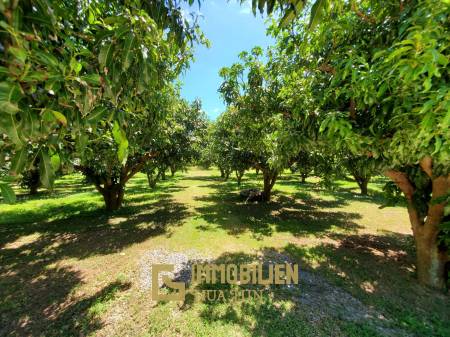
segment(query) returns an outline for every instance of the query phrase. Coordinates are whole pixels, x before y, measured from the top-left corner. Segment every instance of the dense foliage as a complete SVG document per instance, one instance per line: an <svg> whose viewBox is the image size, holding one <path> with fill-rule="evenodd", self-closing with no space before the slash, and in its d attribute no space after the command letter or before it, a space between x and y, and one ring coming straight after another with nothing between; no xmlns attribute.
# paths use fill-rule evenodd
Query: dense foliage
<svg viewBox="0 0 450 337"><path fill-rule="evenodd" d="M161 118L161 112L148 106L154 97L154 93L163 90L187 64L191 56L190 46L194 42L203 41L196 22L190 23L183 18L180 3L170 0L161 2L135 1L29 1L2 2L0 20L1 63L0 68L0 105L1 159L14 175L33 165L33 152L29 152L29 145L37 149L41 167L41 183L51 189L54 173L61 162L70 159L74 151L82 158L95 132L100 139L114 128L124 135L128 117L145 113L149 119ZM118 148L118 161L126 160L129 142L123 137L116 137L116 141L120 141Z"/></svg>
<svg viewBox="0 0 450 337"><path fill-rule="evenodd" d="M273 32L278 34L278 57L285 70L283 94L293 111L294 119L301 121L313 118L320 124L320 135L338 150L348 148L352 155L375 158L380 164L382 171L390 177L407 198L410 217L417 247L419 279L424 283L443 288L445 276L445 266L448 260L448 247L439 246L439 237L443 234L441 225L448 216L444 208L450 184L449 178L450 156L448 141L450 137L449 101L449 3L429 0L404 2L384 1L325 2L323 9L331 19L318 22L314 29L310 29L308 23L301 19L294 21L288 31L273 26Z"/></svg>

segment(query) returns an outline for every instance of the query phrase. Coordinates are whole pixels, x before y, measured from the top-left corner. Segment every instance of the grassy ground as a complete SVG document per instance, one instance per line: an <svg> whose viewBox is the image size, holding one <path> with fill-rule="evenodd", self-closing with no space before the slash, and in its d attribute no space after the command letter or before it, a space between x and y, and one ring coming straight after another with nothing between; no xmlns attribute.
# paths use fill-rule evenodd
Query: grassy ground
<svg viewBox="0 0 450 337"><path fill-rule="evenodd" d="M163 182L153 191L148 188L144 175L138 175L127 185L125 206L113 214L104 214L101 197L76 174L59 179L52 194L43 193L34 197L20 196L16 205L0 205L0 336L333 336L372 336L385 335L450 336L450 309L448 296L419 287L414 278L414 249L406 211L401 207L382 207L381 180L370 184L370 196L359 197L355 183L341 180L338 190L331 192L321 191L313 178L303 185L295 175L284 175L275 186L274 200L270 203L249 205L239 201L238 188L233 180L222 182L214 170L192 169ZM156 304L150 300L150 292L140 289L141 259L149 250L162 249L179 252L194 250L217 261L252 261L260 255L277 252L298 261L301 269L322 279L377 316L364 320L348 317L348 308L333 307L320 300L320 294L307 305L299 300L302 287L292 291L276 288L264 295L262 300L204 303L187 300L183 307L174 302ZM241 188L258 186L261 180L254 174L246 174ZM195 295L200 289L189 289L189 295Z"/></svg>

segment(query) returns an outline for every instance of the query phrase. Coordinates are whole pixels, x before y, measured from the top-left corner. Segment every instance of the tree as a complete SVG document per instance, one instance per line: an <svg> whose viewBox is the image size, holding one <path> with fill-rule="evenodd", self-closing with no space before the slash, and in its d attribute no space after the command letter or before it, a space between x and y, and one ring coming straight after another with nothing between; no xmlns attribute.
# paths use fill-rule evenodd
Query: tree
<svg viewBox="0 0 450 337"><path fill-rule="evenodd" d="M22 173L22 177L20 183L21 187L29 190L29 195L34 195L38 193L38 190L41 185L39 169L37 168L32 168L32 169L25 171Z"/></svg>
<svg viewBox="0 0 450 337"><path fill-rule="evenodd" d="M313 153L304 149L302 149L292 161L293 161L291 168L293 173L299 171L301 179L301 183L305 183L307 178L313 171L316 165L315 157Z"/></svg>
<svg viewBox="0 0 450 337"><path fill-rule="evenodd" d="M377 164L376 159L365 156L356 156L349 153L341 153L340 160L341 163L352 176L355 180L359 187L362 195L368 195L368 184L371 178L377 171Z"/></svg>
<svg viewBox="0 0 450 337"><path fill-rule="evenodd" d="M50 163L63 160L61 154L73 148L72 143L76 142L78 148L82 148L90 136L90 130L113 118L118 122L121 129L126 126L126 118L117 118L112 112L127 115L144 109L145 103L140 99L142 93L155 87L154 83L159 82L165 77L167 68L160 66L165 62L170 64L171 71L179 72L187 63L191 56L190 48L193 43L204 40L196 21L189 22L184 18L180 2L171 0L159 1L93 1L89 2L65 1L39 1L26 0L1 2L0 7L0 41L2 46L0 72L0 132L1 136L0 153L2 158L11 158L13 174L18 174L33 165L33 159L28 156L26 145L31 144L37 147L41 165L46 169L40 171L42 186L51 189L55 170Z"/></svg>
<svg viewBox="0 0 450 337"><path fill-rule="evenodd" d="M79 156L79 151L74 150L72 154L76 169L83 173L102 195L105 202L106 210L111 211L116 210L121 207L127 182L137 173L144 170L146 163L160 155L157 148L152 140L156 138L164 121L160 116L166 116L174 101L173 97L175 93L170 86L164 85L157 90L149 92L145 96L147 105L144 110L128 117L126 123L126 128L120 129L120 123L114 120L106 121L90 133L85 145L82 150L84 155ZM115 113L120 118L121 114L120 110Z"/></svg>
<svg viewBox="0 0 450 337"><path fill-rule="evenodd" d="M149 142L151 142L153 147L159 155L148 163L145 168L149 182L150 187L154 186L160 178L165 179L165 172L169 167L172 175L179 170L185 168L200 158L200 144L203 140L203 135L206 131L207 125L207 119L205 114L201 108L201 102L196 100L190 104L186 101L178 98L178 92L170 105L171 109L160 126L158 131Z"/></svg>
<svg viewBox="0 0 450 337"><path fill-rule="evenodd" d="M232 170L232 149L238 145L233 140L233 133L230 118L230 114L226 113L220 115L217 121L211 124L208 133L208 150L206 154L209 156L209 160L218 167L222 178L223 178L227 181Z"/></svg>
<svg viewBox="0 0 450 337"><path fill-rule="evenodd" d="M346 147L355 155L375 158L380 161L384 172L405 195L417 251L417 275L421 283L438 288L445 287L445 265L449 261L448 246L440 244L443 233L440 226L449 218L444 208L448 200L450 184L449 169L450 165L449 124L448 112L450 108L448 59L449 55L448 30L449 4L441 1L427 0L396 3L388 1L335 1L332 7L328 1L325 10L330 20L319 21L313 29L309 29L308 24L301 19L295 21L289 32L284 30L278 37L279 54L287 56L289 64L285 70L286 95L292 102L308 100L309 104L298 106L299 121L311 115L321 123L320 134L328 139L330 144L339 148Z"/></svg>
<svg viewBox="0 0 450 337"><path fill-rule="evenodd" d="M279 98L280 83L276 75L277 71L270 68L271 63L264 64L261 59L263 52L261 48L255 46L250 53L242 52L239 56L242 63L237 63L228 68L221 68L220 73L224 80L219 91L230 108L229 112L232 116L237 129L237 142L242 151L250 153L253 160L253 166L261 170L263 174L263 183L262 200L270 201L272 189L281 169L287 166L291 153L282 147L285 138L280 135L283 129L283 124L285 117L283 107Z"/></svg>
<svg viewBox="0 0 450 337"><path fill-rule="evenodd" d="M219 168L221 172L221 177L227 180L231 172L234 171L237 179L238 186L240 186L242 178L246 170L250 169L254 163L254 159L251 153L240 147L239 140L239 136L240 130L235 121L236 116L230 109L221 114L216 123L210 126L210 148L209 152L212 154L212 160Z"/></svg>

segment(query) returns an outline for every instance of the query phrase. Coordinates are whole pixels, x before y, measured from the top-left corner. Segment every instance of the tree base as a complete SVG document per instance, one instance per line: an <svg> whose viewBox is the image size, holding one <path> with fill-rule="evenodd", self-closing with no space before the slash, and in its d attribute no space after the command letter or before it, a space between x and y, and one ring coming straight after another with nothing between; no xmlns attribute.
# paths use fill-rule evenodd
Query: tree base
<svg viewBox="0 0 450 337"><path fill-rule="evenodd" d="M245 202L260 202L265 201L265 197L263 192L257 189L248 189L240 191L240 195L241 199L245 200Z"/></svg>

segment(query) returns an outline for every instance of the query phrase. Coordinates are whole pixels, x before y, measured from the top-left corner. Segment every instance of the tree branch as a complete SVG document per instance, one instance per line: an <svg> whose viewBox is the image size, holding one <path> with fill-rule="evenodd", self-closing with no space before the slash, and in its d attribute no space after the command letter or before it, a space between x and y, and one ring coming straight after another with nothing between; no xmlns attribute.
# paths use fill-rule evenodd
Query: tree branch
<svg viewBox="0 0 450 337"><path fill-rule="evenodd" d="M141 171L146 163L148 161L151 159L156 157L158 153L156 152L147 152L142 156L138 159L137 163L130 167L127 165L124 167L123 176L121 174L121 183L124 184L130 179L137 173Z"/></svg>
<svg viewBox="0 0 450 337"><path fill-rule="evenodd" d="M356 114L356 104L354 99L352 97L350 100L350 104L349 108L350 118L353 120L355 120Z"/></svg>
<svg viewBox="0 0 450 337"><path fill-rule="evenodd" d="M432 158L429 156L425 156L420 160L419 164L422 170L423 170L431 179L433 175L432 172Z"/></svg>
<svg viewBox="0 0 450 337"><path fill-rule="evenodd" d="M325 63L321 64L318 68L320 70L324 72L330 73L334 75L336 72L335 68L329 64Z"/></svg>
<svg viewBox="0 0 450 337"><path fill-rule="evenodd" d="M355 2L352 2L351 7L352 11L359 17L364 21L368 22L375 25L376 21L373 17L371 17L360 11L357 7Z"/></svg>
<svg viewBox="0 0 450 337"><path fill-rule="evenodd" d="M413 185L409 180L406 174L402 172L390 169L384 172L384 174L392 180L400 189L404 194L406 198L410 201L412 201L413 195L415 191L415 189Z"/></svg>

